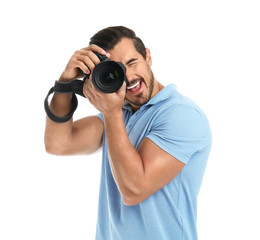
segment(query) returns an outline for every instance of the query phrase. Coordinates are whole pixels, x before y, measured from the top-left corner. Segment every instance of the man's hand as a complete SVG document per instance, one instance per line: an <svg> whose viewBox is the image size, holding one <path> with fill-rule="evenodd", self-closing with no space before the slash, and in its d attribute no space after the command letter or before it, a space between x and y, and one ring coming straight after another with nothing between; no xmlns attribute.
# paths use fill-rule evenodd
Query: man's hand
<svg viewBox="0 0 260 240"><path fill-rule="evenodd" d="M122 106L124 102L126 93L126 83L124 82L122 86L117 92L108 94L109 93L104 93L96 89L91 80L91 76L90 75L90 79L86 80L86 81L83 88L83 92L93 106L102 113L104 117L107 117L114 116L117 114L121 114L122 112Z"/></svg>
<svg viewBox="0 0 260 240"><path fill-rule="evenodd" d="M105 52L106 51L96 45L93 44L85 48L80 49L82 50L77 50L70 59L65 69L61 75L59 81L70 81L76 78L79 78L84 76L84 72L86 74L90 74L93 70L96 65L100 62L99 58L96 56L94 52L97 52L108 57L110 56L110 54Z"/></svg>

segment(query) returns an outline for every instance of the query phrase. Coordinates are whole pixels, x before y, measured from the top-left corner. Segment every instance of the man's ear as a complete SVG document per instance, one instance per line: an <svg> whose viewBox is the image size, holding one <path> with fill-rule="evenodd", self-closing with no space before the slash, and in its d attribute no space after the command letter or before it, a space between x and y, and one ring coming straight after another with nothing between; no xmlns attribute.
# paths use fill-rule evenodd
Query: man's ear
<svg viewBox="0 0 260 240"><path fill-rule="evenodd" d="M152 66L152 62L151 53L149 49L147 47L146 50L146 60L149 66L151 67Z"/></svg>

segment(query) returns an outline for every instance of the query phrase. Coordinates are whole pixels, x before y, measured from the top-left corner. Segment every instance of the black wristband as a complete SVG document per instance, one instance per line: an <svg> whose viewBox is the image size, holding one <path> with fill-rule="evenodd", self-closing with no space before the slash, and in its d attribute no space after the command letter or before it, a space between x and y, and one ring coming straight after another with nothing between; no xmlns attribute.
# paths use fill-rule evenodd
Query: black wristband
<svg viewBox="0 0 260 240"><path fill-rule="evenodd" d="M72 95L71 110L69 114L65 116L61 117L56 115L50 110L48 100L49 96L54 92L57 92L53 90L56 87L52 87L49 91L45 99L44 104L45 110L48 117L53 121L59 123L64 123L68 121L72 118L73 114L76 109L78 105L78 101L76 96L74 92ZM67 93L69 93L68 91Z"/></svg>

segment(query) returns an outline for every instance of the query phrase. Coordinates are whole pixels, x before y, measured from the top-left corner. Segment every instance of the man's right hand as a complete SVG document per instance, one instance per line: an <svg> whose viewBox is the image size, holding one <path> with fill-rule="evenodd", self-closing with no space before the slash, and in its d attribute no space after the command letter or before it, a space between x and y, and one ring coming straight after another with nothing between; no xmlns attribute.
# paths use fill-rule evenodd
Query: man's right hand
<svg viewBox="0 0 260 240"><path fill-rule="evenodd" d="M61 124L53 121L47 117L45 132L45 143L46 151L52 154L61 155L86 154L90 154L98 150L102 144L104 125L101 119L97 116L90 116L73 122L72 118L68 122ZM108 57L110 57L109 53L107 53L101 48L96 45L92 45L77 51L73 55L70 59L65 69L61 75L59 81L64 81L62 82L70 81L76 78L82 77L86 74L90 74L94 68L100 61L94 52L97 52ZM51 111L58 116L65 116L71 111L71 100L72 94L61 94L55 93L52 99L50 106Z"/></svg>
<svg viewBox="0 0 260 240"><path fill-rule="evenodd" d="M84 74L90 74L93 70L96 65L100 62L99 58L96 56L94 52L97 52L108 57L111 55L103 50L103 49L96 45L92 44L85 48L80 49L82 50L77 50L70 59L65 69L61 75L59 79L59 81L66 82L66 81L70 81L76 78L79 78L84 77Z"/></svg>

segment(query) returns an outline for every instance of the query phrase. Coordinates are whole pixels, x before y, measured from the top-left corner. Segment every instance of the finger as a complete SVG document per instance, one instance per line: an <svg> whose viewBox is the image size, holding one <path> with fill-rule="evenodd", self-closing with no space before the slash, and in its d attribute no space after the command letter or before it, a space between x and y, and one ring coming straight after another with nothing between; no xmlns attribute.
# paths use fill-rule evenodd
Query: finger
<svg viewBox="0 0 260 240"><path fill-rule="evenodd" d="M76 53L78 54L74 56L75 60L75 61L84 63L92 72L93 70L98 63L100 63L100 60L99 59L94 53L90 52L88 53L84 54L80 53L82 54Z"/></svg>
<svg viewBox="0 0 260 240"><path fill-rule="evenodd" d="M122 95L120 94L125 95L126 93L126 82L124 81L121 87L118 91L118 94Z"/></svg>
<svg viewBox="0 0 260 240"><path fill-rule="evenodd" d="M90 78L89 81L86 86L87 87L89 91L91 91L93 95L100 97L102 96L102 92L97 89L94 85L92 81L92 78Z"/></svg>
<svg viewBox="0 0 260 240"><path fill-rule="evenodd" d="M93 61L92 59L91 59L87 56L79 56L78 59L78 61L82 62L82 63L88 67L90 71L94 71L92 70L94 69L96 65Z"/></svg>
<svg viewBox="0 0 260 240"><path fill-rule="evenodd" d="M83 92L85 96L88 96L92 98L92 99L96 97L100 97L100 93L95 87L93 84L91 76L89 77L91 78L87 79L86 80L83 87Z"/></svg>
<svg viewBox="0 0 260 240"><path fill-rule="evenodd" d="M89 101L92 101L94 99L94 95L87 85L85 87L84 85L83 91L83 95L84 93L85 97L89 99Z"/></svg>
<svg viewBox="0 0 260 240"><path fill-rule="evenodd" d="M77 50L75 54L76 58L81 59L87 58L91 60L96 66L100 61L98 57L94 52L87 50Z"/></svg>
<svg viewBox="0 0 260 240"><path fill-rule="evenodd" d="M87 67L85 63L81 62L78 63L78 68L82 70L82 72L86 74L90 74L91 72L89 68Z"/></svg>
<svg viewBox="0 0 260 240"><path fill-rule="evenodd" d="M87 50L91 50L91 51L99 53L103 55L106 55L106 51L102 48L94 44L92 44L87 47L82 49Z"/></svg>

